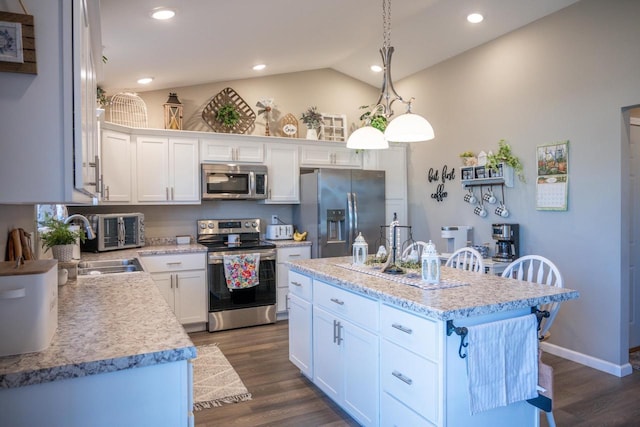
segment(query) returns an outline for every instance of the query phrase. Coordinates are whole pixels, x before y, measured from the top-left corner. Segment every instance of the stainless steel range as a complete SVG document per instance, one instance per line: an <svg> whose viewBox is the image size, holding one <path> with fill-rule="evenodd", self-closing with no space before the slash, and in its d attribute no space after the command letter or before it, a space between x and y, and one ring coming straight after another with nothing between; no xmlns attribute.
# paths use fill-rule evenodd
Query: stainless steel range
<svg viewBox="0 0 640 427"><path fill-rule="evenodd" d="M210 332L276 322L276 251L274 243L260 241L260 219L252 218L248 219L214 219L197 221L197 242L208 247L208 271L209 307L208 328ZM260 260L258 269L259 284L250 288L229 290L225 279L224 258L229 256L260 253Z"/></svg>

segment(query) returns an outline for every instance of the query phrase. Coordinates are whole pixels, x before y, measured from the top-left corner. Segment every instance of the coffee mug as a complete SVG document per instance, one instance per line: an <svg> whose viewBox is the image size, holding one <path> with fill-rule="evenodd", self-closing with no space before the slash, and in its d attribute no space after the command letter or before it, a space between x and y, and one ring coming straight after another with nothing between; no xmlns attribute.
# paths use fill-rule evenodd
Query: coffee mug
<svg viewBox="0 0 640 427"><path fill-rule="evenodd" d="M465 201L471 204L475 204L477 203L477 199L475 195L473 194L472 190L469 190L469 193L464 196L464 201Z"/></svg>
<svg viewBox="0 0 640 427"><path fill-rule="evenodd" d="M510 213L504 204L505 203L500 203L500 204L495 210L495 214L497 215L505 218L509 216Z"/></svg>
<svg viewBox="0 0 640 427"><path fill-rule="evenodd" d="M497 198L494 195L491 189L489 189L488 192L483 195L483 200L488 203L490 204L494 204L497 202Z"/></svg>
<svg viewBox="0 0 640 427"><path fill-rule="evenodd" d="M479 216L484 218L485 217L487 216L487 212L483 205L479 205L474 208L474 213Z"/></svg>
<svg viewBox="0 0 640 427"><path fill-rule="evenodd" d="M68 279L68 270L66 269L59 269L58 272L58 285L61 286L67 283Z"/></svg>

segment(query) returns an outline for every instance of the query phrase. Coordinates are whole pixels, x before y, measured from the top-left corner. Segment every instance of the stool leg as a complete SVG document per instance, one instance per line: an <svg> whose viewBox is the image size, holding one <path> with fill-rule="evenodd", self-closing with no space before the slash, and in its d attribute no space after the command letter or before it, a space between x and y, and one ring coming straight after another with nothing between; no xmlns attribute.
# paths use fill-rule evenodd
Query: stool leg
<svg viewBox="0 0 640 427"><path fill-rule="evenodd" d="M556 427L556 425L554 417L552 412L546 412L547 422L548 420L549 427Z"/></svg>

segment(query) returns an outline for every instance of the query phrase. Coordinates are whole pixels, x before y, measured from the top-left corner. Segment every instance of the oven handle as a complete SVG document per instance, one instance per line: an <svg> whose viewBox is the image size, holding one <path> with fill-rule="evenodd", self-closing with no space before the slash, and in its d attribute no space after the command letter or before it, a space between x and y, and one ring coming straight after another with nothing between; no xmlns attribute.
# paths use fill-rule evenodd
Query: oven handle
<svg viewBox="0 0 640 427"><path fill-rule="evenodd" d="M208 259L208 263L211 264L222 264L224 259L224 256L220 255L209 255ZM274 253L268 253L266 254L260 253L260 262L265 261L276 260L276 254Z"/></svg>

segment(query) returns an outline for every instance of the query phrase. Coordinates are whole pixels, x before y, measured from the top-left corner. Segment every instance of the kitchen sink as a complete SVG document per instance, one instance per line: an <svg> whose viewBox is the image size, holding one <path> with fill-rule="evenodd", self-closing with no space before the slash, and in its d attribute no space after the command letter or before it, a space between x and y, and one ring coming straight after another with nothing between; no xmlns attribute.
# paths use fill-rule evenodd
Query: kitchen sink
<svg viewBox="0 0 640 427"><path fill-rule="evenodd" d="M95 261L81 261L78 265L78 275L91 275L110 274L145 271L137 258L131 258L129 259L103 260Z"/></svg>

